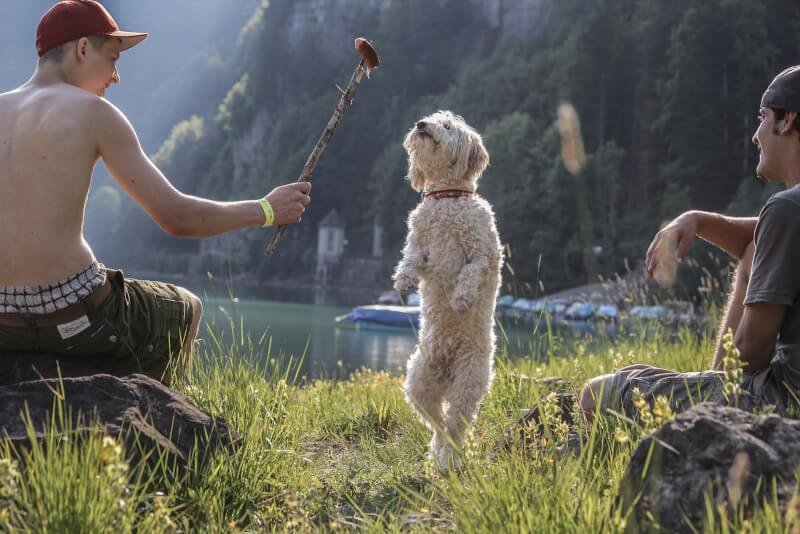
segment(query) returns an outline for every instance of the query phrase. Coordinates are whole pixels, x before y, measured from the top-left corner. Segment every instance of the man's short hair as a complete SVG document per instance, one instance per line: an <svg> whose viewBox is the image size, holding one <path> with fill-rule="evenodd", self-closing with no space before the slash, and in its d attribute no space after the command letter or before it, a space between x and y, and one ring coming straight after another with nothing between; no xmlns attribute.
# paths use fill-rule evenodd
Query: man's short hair
<svg viewBox="0 0 800 534"><path fill-rule="evenodd" d="M59 63L62 62L66 54L67 48L76 41L71 41L53 48L44 53L39 59L39 64L51 61ZM109 36L101 34L97 35L86 36L96 50L100 50L108 40L113 38Z"/></svg>

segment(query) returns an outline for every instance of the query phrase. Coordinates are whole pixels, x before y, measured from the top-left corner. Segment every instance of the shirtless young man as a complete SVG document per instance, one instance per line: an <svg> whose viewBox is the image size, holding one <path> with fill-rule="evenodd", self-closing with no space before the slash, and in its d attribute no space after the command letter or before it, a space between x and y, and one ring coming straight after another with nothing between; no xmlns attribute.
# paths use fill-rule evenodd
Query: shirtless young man
<svg viewBox="0 0 800 534"><path fill-rule="evenodd" d="M647 253L646 270L648 277L653 276L662 247L667 247L664 237L667 230L678 232L677 259L682 260L695 237L699 236L735 257L739 262L725 314L723 318L711 372L680 373L644 365L634 365L590 380L583 390L580 401L582 411L588 420L596 410L603 412L609 409L633 415L632 390L637 387L650 401L659 394L670 398L673 409L680 411L699 401L728 402L722 390L723 360L725 353L721 338L730 328L744 368L742 395L737 404L746 410L774 406L779 414L800 406L800 256L800 187L796 187L800 181L800 65L780 73L768 87L762 98L759 114L759 126L752 139L761 152L756 174L764 180L783 183L787 189L772 196L763 208L758 218L730 218L718 214L693 211L682 214L656 235Z"/></svg>
<svg viewBox="0 0 800 534"><path fill-rule="evenodd" d="M179 371L190 357L202 311L200 299L183 288L164 283L124 279L120 271L108 269L98 262L83 235L84 210L94 165L102 158L116 182L170 235L200 238L247 227L298 222L309 200L310 184L290 184L276 188L263 199L235 202L218 202L186 195L175 189L143 152L132 126L120 111L103 97L108 87L121 81L116 66L120 53L143 41L148 34L121 32L109 13L94 0L67 0L54 5L43 17L37 29L36 45L40 59L34 76L19 88L0 95L0 223L0 352L37 352L94 358L100 368L113 373L142 372L168 383L172 370Z"/></svg>

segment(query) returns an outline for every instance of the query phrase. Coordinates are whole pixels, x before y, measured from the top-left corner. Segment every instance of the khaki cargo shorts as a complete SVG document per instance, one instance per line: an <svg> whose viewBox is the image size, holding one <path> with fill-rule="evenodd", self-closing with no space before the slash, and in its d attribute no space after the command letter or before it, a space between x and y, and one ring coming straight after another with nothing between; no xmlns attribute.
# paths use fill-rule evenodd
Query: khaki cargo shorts
<svg viewBox="0 0 800 534"><path fill-rule="evenodd" d="M80 326L81 332L64 339L56 326L36 326L34 316L28 326L0 326L0 353L45 353L88 358L99 367L114 375L142 373L162 381L180 361L180 354L193 319L194 309L190 293L174 284L125 278L120 270L106 269L111 289L105 299L95 305L84 303L87 318Z"/></svg>
<svg viewBox="0 0 800 534"><path fill-rule="evenodd" d="M624 367L609 375L603 380L597 405L601 413L616 412L634 418L638 414L634 404L634 390L638 389L650 404L659 396L667 397L672 410L677 413L683 411L700 402L712 402L735 406L748 411L773 407L776 412L786 414L790 407L794 405L793 393L782 377L781 362L777 356L767 368L754 374L745 373L741 383L741 392L737 399L727 398L723 391L724 383L722 372L714 371L692 372L678 372L641 364Z"/></svg>

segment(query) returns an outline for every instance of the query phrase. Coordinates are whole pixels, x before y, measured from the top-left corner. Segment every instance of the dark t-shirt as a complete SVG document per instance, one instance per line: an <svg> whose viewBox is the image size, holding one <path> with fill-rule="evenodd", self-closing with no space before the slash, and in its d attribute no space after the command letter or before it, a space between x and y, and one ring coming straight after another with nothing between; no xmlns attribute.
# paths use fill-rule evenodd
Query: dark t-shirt
<svg viewBox="0 0 800 534"><path fill-rule="evenodd" d="M755 233L755 252L752 271L744 304L750 304L762 302L785 305L787 309L778 333L776 344L776 355L781 362L784 369L784 377L795 389L800 385L800 185L772 196L761 211Z"/></svg>

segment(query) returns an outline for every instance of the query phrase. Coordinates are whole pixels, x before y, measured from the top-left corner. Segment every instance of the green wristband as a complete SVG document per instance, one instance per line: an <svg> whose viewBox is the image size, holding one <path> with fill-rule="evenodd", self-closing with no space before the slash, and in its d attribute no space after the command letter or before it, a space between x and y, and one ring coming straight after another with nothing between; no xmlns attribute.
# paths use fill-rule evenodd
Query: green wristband
<svg viewBox="0 0 800 534"><path fill-rule="evenodd" d="M274 222L274 212L269 202L266 197L259 200L259 204L264 212L265 216L265 222L263 225L264 227L271 226Z"/></svg>

